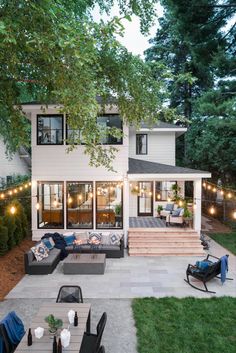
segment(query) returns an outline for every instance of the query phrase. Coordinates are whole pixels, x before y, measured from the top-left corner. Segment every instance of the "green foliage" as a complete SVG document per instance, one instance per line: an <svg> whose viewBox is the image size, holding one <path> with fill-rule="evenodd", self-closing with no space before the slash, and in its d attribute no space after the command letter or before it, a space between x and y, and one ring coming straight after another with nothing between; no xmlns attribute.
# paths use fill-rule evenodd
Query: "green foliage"
<svg viewBox="0 0 236 353"><path fill-rule="evenodd" d="M141 120L156 120L161 114L167 117L171 114L168 109L161 110L161 97L163 90L163 84L161 80L153 80L152 71L153 63L145 64L141 58L133 56L117 41L117 35L123 35L123 26L120 18L115 17L106 23L102 20L96 24L90 15L95 4L99 5L102 11L109 12L114 2L113 0L101 1L67 1L63 0L51 1L46 0L38 1L0 1L0 50L2 54L0 60L0 117L1 133L4 138L9 153L13 152L22 144L29 144L30 127L19 105L27 101L39 101L45 104L52 102L59 102L63 106L62 111L68 115L69 124L72 129L80 129L85 143L85 151L90 157L90 164L97 166L102 165L112 170L112 160L115 154L114 148L105 147L98 144L100 132L96 122L96 117L101 109L97 101L97 96L101 96L104 104L110 96L118 106L124 121L139 124ZM145 31L154 18L155 6L156 1L150 0L144 2L140 0L129 1L119 0L120 14L128 20L132 12L141 18L141 29ZM75 143L81 141L68 141L71 145L69 150L75 148ZM119 134L115 129L110 134Z"/></svg>
<svg viewBox="0 0 236 353"><path fill-rule="evenodd" d="M227 351L227 353L235 353L236 323L236 299L231 297L208 298L200 299L191 297L179 299L171 297L158 299L152 298L134 299L132 303L133 312L137 334L138 345L137 349L139 353L171 353L175 352L188 353L190 352L195 353L202 352L213 353Z"/></svg>
<svg viewBox="0 0 236 353"><path fill-rule="evenodd" d="M235 118L219 118L213 117L205 119L199 118L194 119L189 130L185 140L186 142L185 146L186 150L185 155L185 164L194 168L205 170L209 170L212 172L215 179L221 178L222 182L228 184L234 184L236 181L235 177L236 173L236 123Z"/></svg>
<svg viewBox="0 0 236 353"><path fill-rule="evenodd" d="M163 210L163 206L162 205L158 205L157 210L157 211L160 216L160 212Z"/></svg>
<svg viewBox="0 0 236 353"><path fill-rule="evenodd" d="M8 229L4 224L2 216L0 219L0 256L4 255L8 250Z"/></svg>
<svg viewBox="0 0 236 353"><path fill-rule="evenodd" d="M221 233L209 234L212 239L214 239L214 240L225 248L232 252L235 256L236 254L236 231L229 233Z"/></svg>
<svg viewBox="0 0 236 353"><path fill-rule="evenodd" d="M121 211L122 209L121 204L119 204L115 206L115 214L117 215L121 215Z"/></svg>
<svg viewBox="0 0 236 353"><path fill-rule="evenodd" d="M11 250L16 244L15 236L16 224L15 219L13 215L6 213L3 218L3 223L6 228L7 226L8 232L8 243L7 241L8 249Z"/></svg>
<svg viewBox="0 0 236 353"><path fill-rule="evenodd" d="M49 328L52 332L56 332L55 331L63 326L63 321L61 319L55 318L53 314L51 314L46 317L45 316L45 320L48 324L49 326Z"/></svg>
<svg viewBox="0 0 236 353"><path fill-rule="evenodd" d="M187 203L188 202L184 201L184 208L183 206L184 210L183 217L186 218L192 218L193 214L192 213L188 208Z"/></svg>
<svg viewBox="0 0 236 353"><path fill-rule="evenodd" d="M176 183L171 186L171 190L173 191L173 195L172 200L176 202L178 202L181 198L179 194L181 190L181 187Z"/></svg>

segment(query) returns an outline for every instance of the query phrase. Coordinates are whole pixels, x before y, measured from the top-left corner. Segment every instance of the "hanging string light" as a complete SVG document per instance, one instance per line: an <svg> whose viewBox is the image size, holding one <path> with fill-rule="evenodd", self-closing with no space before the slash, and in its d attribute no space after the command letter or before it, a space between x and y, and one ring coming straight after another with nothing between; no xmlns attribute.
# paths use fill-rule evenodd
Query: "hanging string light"
<svg viewBox="0 0 236 353"><path fill-rule="evenodd" d="M209 213L212 215L216 214L215 213L215 207L213 206L211 206L209 210Z"/></svg>
<svg viewBox="0 0 236 353"><path fill-rule="evenodd" d="M236 219L236 209L233 213L233 218Z"/></svg>
<svg viewBox="0 0 236 353"><path fill-rule="evenodd" d="M10 212L13 216L16 212L16 207L15 206L11 206L10 208Z"/></svg>

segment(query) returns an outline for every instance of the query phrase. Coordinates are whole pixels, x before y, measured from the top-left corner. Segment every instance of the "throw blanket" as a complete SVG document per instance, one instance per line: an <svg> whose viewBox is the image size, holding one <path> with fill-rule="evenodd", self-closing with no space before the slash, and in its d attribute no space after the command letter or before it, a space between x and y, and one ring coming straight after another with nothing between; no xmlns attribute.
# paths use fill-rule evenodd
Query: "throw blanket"
<svg viewBox="0 0 236 353"><path fill-rule="evenodd" d="M222 257L221 258L221 280L222 284L225 282L226 278L226 274L228 271L228 256L226 255Z"/></svg>
<svg viewBox="0 0 236 353"><path fill-rule="evenodd" d="M62 260L69 255L65 248L67 244L66 243L62 235L56 232L54 233L46 233L41 239L49 238L52 237L52 238L55 243L55 248L56 248L61 250L60 256L60 260Z"/></svg>
<svg viewBox="0 0 236 353"><path fill-rule="evenodd" d="M25 333L24 326L20 318L16 315L15 311L11 311L1 322L1 324L3 324L6 330L9 340L12 344L13 346L17 346L18 344L21 340ZM5 350L2 337L0 337L0 353L4 353Z"/></svg>

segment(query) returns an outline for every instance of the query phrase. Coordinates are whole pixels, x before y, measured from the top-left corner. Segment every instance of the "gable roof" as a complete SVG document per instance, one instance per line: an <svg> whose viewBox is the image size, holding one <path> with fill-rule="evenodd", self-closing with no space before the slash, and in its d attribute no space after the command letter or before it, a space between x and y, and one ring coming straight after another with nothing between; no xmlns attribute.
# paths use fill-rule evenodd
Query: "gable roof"
<svg viewBox="0 0 236 353"><path fill-rule="evenodd" d="M159 163L152 162L130 158L129 159L129 167L128 174L209 174L209 172L205 171L188 168L182 167L173 166Z"/></svg>

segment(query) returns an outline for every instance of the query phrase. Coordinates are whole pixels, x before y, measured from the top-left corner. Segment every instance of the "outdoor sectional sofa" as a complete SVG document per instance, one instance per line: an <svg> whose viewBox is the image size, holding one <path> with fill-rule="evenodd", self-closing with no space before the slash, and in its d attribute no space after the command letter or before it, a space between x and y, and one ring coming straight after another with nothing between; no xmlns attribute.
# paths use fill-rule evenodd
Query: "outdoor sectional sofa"
<svg viewBox="0 0 236 353"><path fill-rule="evenodd" d="M49 253L49 257L45 258L39 262L35 259L34 255L31 250L30 250L24 254L25 273L32 275L38 275L49 274L53 272L57 265L60 261L61 255L61 250L54 247ZM73 247L73 245L66 246L65 249L68 254L73 253L93 253L91 252L107 254L106 255L107 258L119 258L124 257L124 238L122 237L119 245L109 244L108 243L107 235L104 235L104 239L100 245L94 250L92 249L90 245L86 244L77 247Z"/></svg>

